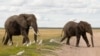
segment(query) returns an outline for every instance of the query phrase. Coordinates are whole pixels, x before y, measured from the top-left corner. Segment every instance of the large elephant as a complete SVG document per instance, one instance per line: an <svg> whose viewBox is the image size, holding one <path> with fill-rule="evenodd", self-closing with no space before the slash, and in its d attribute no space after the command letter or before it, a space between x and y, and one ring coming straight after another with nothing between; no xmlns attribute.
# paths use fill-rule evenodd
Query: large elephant
<svg viewBox="0 0 100 56"><path fill-rule="evenodd" d="M35 33L34 32L34 37L35 43L37 41L37 37L38 29L37 20L34 14L22 14L18 15L14 15L8 18L5 23L5 29L6 39L4 35L3 39L4 45L8 45L7 44L9 40L12 42L13 45L12 36L17 35L22 35L23 37L23 43L29 43L29 40L28 35L30 26L33 28ZM7 33L7 34L6 35L6 33Z"/></svg>
<svg viewBox="0 0 100 56"><path fill-rule="evenodd" d="M84 21L79 21L81 22L77 23L73 21L70 21L66 24L65 25L63 29L64 35L62 39L61 38L61 43L64 39L68 38L66 42L66 44L70 45L69 40L70 42L70 38L73 36L76 36L77 40L76 45L77 48L79 46L80 36L82 36L85 41L87 45L87 47L90 47L90 45L86 35L86 32L90 34L91 36L92 47L94 47L93 38L93 34L92 29L90 24Z"/></svg>

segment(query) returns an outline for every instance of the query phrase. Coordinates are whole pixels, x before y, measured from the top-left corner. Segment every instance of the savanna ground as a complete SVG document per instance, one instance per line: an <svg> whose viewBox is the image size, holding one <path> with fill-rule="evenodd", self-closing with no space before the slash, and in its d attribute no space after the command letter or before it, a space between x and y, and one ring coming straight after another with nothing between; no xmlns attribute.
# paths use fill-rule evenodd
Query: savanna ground
<svg viewBox="0 0 100 56"><path fill-rule="evenodd" d="M66 39L63 43L64 44L59 43L59 42L61 38L61 34L62 30L60 29L39 29L40 35L39 37L38 35L38 40L41 40L42 38L43 42L42 44L35 43L29 46L23 46L22 42L22 38L24 37L20 36L14 36L13 39L14 45L12 46L8 46L10 45L4 46L2 43L2 38L4 35L4 29L0 29L0 41L1 39L0 46L0 56L16 56L17 53L24 50L24 53L20 56L100 56L100 36L99 38L100 33L100 29L93 29L94 37L94 43L95 47L94 48L92 47L86 47L86 45L83 39L81 38L79 47L75 47L76 39L75 37L72 37L70 43L72 45L66 45L65 43ZM31 28L29 34L30 41L34 41L33 38L33 31ZM91 41L89 33L88 35L87 33L88 37L90 43L91 45ZM54 42L50 42L50 39L54 39L56 41Z"/></svg>

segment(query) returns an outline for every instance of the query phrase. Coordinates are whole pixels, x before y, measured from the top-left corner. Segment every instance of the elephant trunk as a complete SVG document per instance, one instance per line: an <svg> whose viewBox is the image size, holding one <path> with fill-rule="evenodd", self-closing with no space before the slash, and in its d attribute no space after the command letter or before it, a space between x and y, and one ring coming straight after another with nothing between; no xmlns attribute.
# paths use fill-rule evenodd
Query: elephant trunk
<svg viewBox="0 0 100 56"><path fill-rule="evenodd" d="M37 23L33 24L32 26L34 30L34 39L36 43L37 41L38 29Z"/></svg>
<svg viewBox="0 0 100 56"><path fill-rule="evenodd" d="M34 27L33 25L34 33L36 36L38 32L38 28L37 25L34 25Z"/></svg>
<svg viewBox="0 0 100 56"><path fill-rule="evenodd" d="M92 29L90 33L91 35L91 39L92 47L94 47L93 35Z"/></svg>
<svg viewBox="0 0 100 56"><path fill-rule="evenodd" d="M91 39L92 47L94 47L93 35L92 34Z"/></svg>

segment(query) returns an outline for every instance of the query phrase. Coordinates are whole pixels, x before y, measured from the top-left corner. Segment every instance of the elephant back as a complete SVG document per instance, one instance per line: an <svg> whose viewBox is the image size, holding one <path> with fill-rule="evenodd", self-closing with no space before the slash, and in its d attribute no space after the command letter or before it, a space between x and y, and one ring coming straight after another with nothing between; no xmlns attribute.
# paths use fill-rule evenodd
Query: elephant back
<svg viewBox="0 0 100 56"><path fill-rule="evenodd" d="M77 26L77 23L73 21L68 21L70 22L66 23L63 29L65 33L66 34L70 36L74 36L75 35L75 31L77 30L75 30Z"/></svg>

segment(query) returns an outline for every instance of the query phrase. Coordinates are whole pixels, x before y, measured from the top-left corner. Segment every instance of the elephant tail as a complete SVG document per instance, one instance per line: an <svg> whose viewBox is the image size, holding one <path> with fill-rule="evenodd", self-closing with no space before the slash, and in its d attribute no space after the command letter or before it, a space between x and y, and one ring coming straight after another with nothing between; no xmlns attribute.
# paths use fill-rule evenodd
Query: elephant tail
<svg viewBox="0 0 100 56"><path fill-rule="evenodd" d="M6 34L6 30L2 40L2 44L4 42Z"/></svg>
<svg viewBox="0 0 100 56"><path fill-rule="evenodd" d="M62 29L61 36L62 38L63 35L63 31Z"/></svg>

